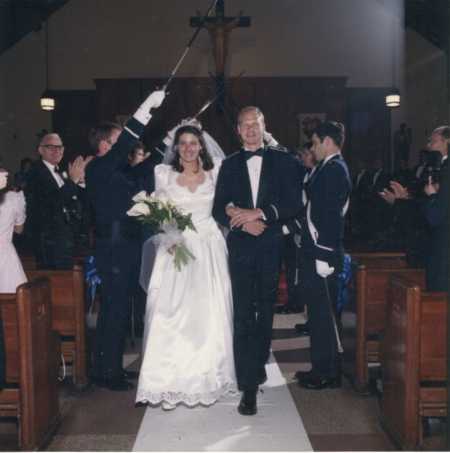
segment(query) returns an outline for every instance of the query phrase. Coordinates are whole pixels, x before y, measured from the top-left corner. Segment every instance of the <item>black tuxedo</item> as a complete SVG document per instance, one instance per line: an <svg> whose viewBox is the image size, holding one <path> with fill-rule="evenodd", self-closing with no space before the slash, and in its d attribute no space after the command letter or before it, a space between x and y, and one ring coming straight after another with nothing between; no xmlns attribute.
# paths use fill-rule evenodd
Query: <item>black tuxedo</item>
<svg viewBox="0 0 450 453"><path fill-rule="evenodd" d="M273 308L276 301L282 246L282 225L296 214L300 206L300 191L296 163L290 155L266 146L263 154L256 207L253 203L250 181L244 150L225 158L219 173L214 201L213 214L216 220L224 226L229 227L229 219L225 211L227 204L232 203L237 207L250 209L259 207L264 213L267 228L260 236L255 237L239 229L232 229L227 238L234 307L234 347L236 370L239 388L243 390L253 390L264 380L265 372L264 368L269 356L273 316Z"/></svg>
<svg viewBox="0 0 450 453"><path fill-rule="evenodd" d="M70 225L70 214L71 206L78 195L79 187L69 179L65 179L64 185L60 188L46 165L40 159L34 165L30 172L27 193L29 220L32 232L37 262L40 267L52 269L67 269L73 266L73 247L74 241L73 232Z"/></svg>
<svg viewBox="0 0 450 453"><path fill-rule="evenodd" d="M97 378L115 379L121 374L124 345L130 308L130 295L136 287L140 257L141 235L140 225L135 219L128 217L126 213L132 204L132 197L143 188L141 184L146 173L150 171L148 159L138 166L131 168L127 167L128 154L142 133L144 126L132 117L127 123L117 142L105 156L95 158L87 167L86 172L87 193L94 209L96 234L95 257L102 284L102 298L96 330L96 339L94 373Z"/></svg>
<svg viewBox="0 0 450 453"><path fill-rule="evenodd" d="M449 265L448 247L449 245L449 231L448 227L449 223L449 176L448 159L446 159L442 165L440 172L440 187L438 193L427 197L423 205L423 211L427 222L430 228L430 241L429 248L426 259L426 267L427 289L430 291L448 291Z"/></svg>
<svg viewBox="0 0 450 453"><path fill-rule="evenodd" d="M311 177L307 188L308 196L306 215L302 220L302 245L300 249L300 280L308 307L309 325L311 336L311 360L314 372L323 377L335 377L337 370L337 354L338 350L333 311L336 305L337 289L337 277L342 268L343 262L343 242L345 215L348 206L351 189L351 183L347 167L341 155L336 155L324 164L319 164ZM325 261L335 272L326 278L319 276L316 271L316 260Z"/></svg>

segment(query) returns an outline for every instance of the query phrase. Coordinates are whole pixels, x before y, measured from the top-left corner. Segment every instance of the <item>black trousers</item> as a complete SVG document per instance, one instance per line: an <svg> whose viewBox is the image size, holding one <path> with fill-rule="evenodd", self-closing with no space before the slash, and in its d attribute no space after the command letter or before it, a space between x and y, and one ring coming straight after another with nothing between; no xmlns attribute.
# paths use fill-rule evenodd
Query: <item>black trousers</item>
<svg viewBox="0 0 450 453"><path fill-rule="evenodd" d="M234 314L234 347L235 365L239 390L255 390L265 375L265 365L269 359L272 331L273 315L277 294L281 258L282 238L281 234L268 240L249 237L241 241L230 234L228 238L230 271L232 285Z"/></svg>
<svg viewBox="0 0 450 453"><path fill-rule="evenodd" d="M291 309L295 309L300 311L304 311L304 299L301 295L300 284L296 285L297 259L297 247L294 241L294 236L290 234L283 237L283 259L286 275L288 294L288 302L287 307Z"/></svg>
<svg viewBox="0 0 450 453"><path fill-rule="evenodd" d="M44 269L70 269L73 267L74 245L74 235L69 225L62 225L58 228L53 230L43 231L39 233L35 236L35 253L38 267Z"/></svg>
<svg viewBox="0 0 450 453"><path fill-rule="evenodd" d="M328 377L335 377L337 373L338 359L338 352L335 326L333 318L336 305L337 295L337 276L340 269L338 261L329 265L335 267L335 272L325 279L316 274L315 261L314 256L301 252L300 275L302 290L308 309L308 322L310 333L310 352L313 372L319 376Z"/></svg>
<svg viewBox="0 0 450 453"><path fill-rule="evenodd" d="M94 376L99 377L112 378L119 377L122 369L123 355L128 323L130 312L130 294L134 289L136 277L135 273L136 263L139 259L140 249L140 241L120 238L113 241L109 239L97 239L95 255L97 268L101 279L101 304L96 329L94 360Z"/></svg>

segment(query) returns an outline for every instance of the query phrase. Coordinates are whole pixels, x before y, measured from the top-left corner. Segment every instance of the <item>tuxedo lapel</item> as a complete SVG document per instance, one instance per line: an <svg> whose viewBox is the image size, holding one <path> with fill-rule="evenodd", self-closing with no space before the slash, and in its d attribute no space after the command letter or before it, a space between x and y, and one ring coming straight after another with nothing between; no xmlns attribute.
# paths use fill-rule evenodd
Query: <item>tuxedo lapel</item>
<svg viewBox="0 0 450 453"><path fill-rule="evenodd" d="M41 160L39 163L39 172L41 173L43 178L47 181L48 185L54 187L55 189L59 189L59 187L50 170Z"/></svg>
<svg viewBox="0 0 450 453"><path fill-rule="evenodd" d="M240 152L240 162L239 169L241 174L239 179L242 183L242 187L243 199L245 200L246 204L249 208L254 208L250 181L247 164L247 161L243 152Z"/></svg>
<svg viewBox="0 0 450 453"><path fill-rule="evenodd" d="M258 192L256 200L256 207L263 205L264 200L267 194L268 189L270 184L270 177L271 161L272 161L270 152L266 149L263 154L261 170L259 182Z"/></svg>

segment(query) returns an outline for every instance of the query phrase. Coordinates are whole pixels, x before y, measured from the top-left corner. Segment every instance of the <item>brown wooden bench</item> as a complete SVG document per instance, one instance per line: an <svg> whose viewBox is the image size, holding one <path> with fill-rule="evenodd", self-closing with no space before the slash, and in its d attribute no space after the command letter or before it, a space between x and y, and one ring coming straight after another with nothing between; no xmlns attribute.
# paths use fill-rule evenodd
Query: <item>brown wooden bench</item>
<svg viewBox="0 0 450 453"><path fill-rule="evenodd" d="M59 340L57 334L51 330L50 288L47 278L20 285L16 294L0 294L0 314L2 319L5 344L6 372L6 387L0 391L0 417L14 417L18 419L19 427L19 442L21 450L35 450L46 443L56 428L60 418L57 385L57 380L59 357Z"/></svg>
<svg viewBox="0 0 450 453"><path fill-rule="evenodd" d="M385 265L391 267L407 267L407 260L405 252L350 252L353 261L361 265L365 264L370 266L370 264L375 262L378 267Z"/></svg>
<svg viewBox="0 0 450 453"><path fill-rule="evenodd" d="M75 265L72 270L25 270L27 277L31 280L38 277L46 277L50 280L52 300L52 328L60 334L62 355L66 364L72 364L73 370L73 382L77 387L82 388L88 384L87 371L87 354L85 312L85 284L82 265Z"/></svg>
<svg viewBox="0 0 450 453"><path fill-rule="evenodd" d="M404 254L378 254L364 254L359 260L356 268L356 274L354 278L356 297L356 321L354 358L353 383L356 390L363 392L367 391L369 380L369 364L380 362L380 339L385 327L387 296L389 278L393 272L407 275L411 279L423 285L425 279L425 275L422 269L407 268Z"/></svg>
<svg viewBox="0 0 450 453"><path fill-rule="evenodd" d="M447 412L447 321L448 299L447 293L434 293L421 291L421 286L399 274L391 277L385 333L382 348L382 377L383 387L381 416L382 424L390 435L407 451L422 446L423 430L423 417L432 416L446 416Z"/></svg>

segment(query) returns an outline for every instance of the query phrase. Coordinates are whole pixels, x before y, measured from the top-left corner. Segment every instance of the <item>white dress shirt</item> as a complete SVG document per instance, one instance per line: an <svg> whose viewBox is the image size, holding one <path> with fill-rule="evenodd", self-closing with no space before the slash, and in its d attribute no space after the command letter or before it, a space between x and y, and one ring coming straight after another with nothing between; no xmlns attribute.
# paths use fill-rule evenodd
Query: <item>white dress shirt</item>
<svg viewBox="0 0 450 453"><path fill-rule="evenodd" d="M64 185L64 181L60 174L55 170L55 166L44 160L41 161L46 165L46 166L49 170L52 175L52 176L57 183L59 188L60 188Z"/></svg>
<svg viewBox="0 0 450 453"><path fill-rule="evenodd" d="M251 187L253 204L256 209L257 199L260 181L261 170L262 166L262 156L254 156L247 160L247 166L250 182Z"/></svg>

